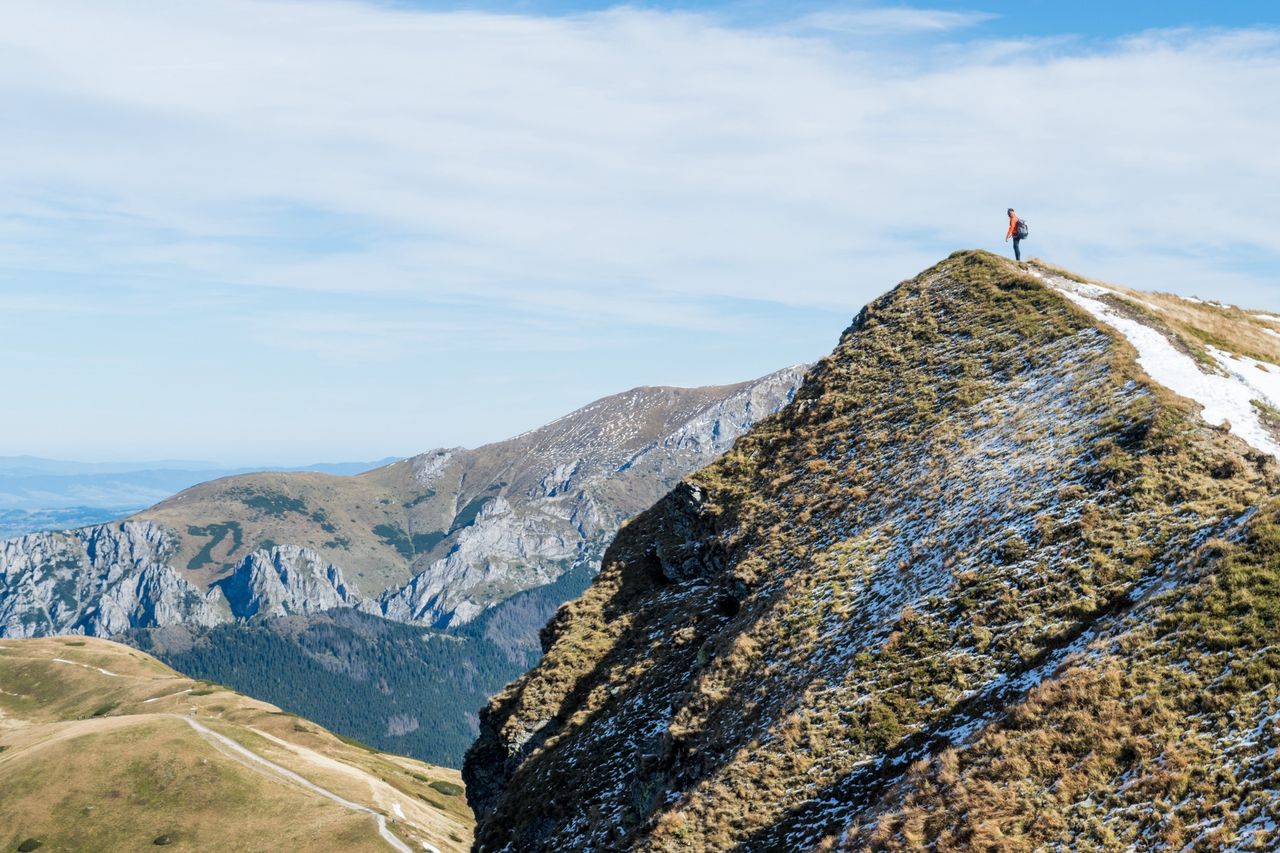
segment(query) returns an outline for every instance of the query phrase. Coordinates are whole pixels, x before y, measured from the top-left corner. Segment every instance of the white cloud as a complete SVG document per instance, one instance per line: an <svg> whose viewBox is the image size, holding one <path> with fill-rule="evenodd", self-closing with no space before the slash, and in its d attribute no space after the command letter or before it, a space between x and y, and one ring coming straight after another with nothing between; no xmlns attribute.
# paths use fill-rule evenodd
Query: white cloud
<svg viewBox="0 0 1280 853"><path fill-rule="evenodd" d="M958 247L1002 247L1004 207L1015 204L1033 223L1029 250L1100 278L1280 310L1274 199L1280 119L1264 97L1280 83L1280 41L1274 31L1153 33L1103 46L1067 40L969 41L972 32L897 25L907 49L871 27L736 29L706 17L625 10L567 18L415 13L349 3L212 0L199 4L38 0L7 4L0 36L0 242L0 362L20 365L9 390L27 411L6 422L0 445L47 455L362 457L499 438L543 422L591 398L635 383L730 381L823 353L860 303ZM740 317L738 297L770 305ZM776 306L832 308L831 318Z"/></svg>
<svg viewBox="0 0 1280 853"><path fill-rule="evenodd" d="M0 42L0 92L10 127L0 140L1 208L21 200L62 211L24 224L19 250L28 264L99 270L162 270L251 286L416 294L433 299L545 287L549 311L604 297L620 313L634 297L742 298L849 307L951 248L998 243L1003 208L1014 203L1038 225L1030 245L1051 254L1094 249L1138 258L1189 246L1205 247L1202 264L1230 264L1237 245L1274 257L1280 245L1269 211L1280 164L1269 145L1280 131L1280 117L1259 99L1280 84L1280 53L1275 32L1153 34L1107 47L1051 43L964 43L939 50L880 50L882 31L944 31L978 22L973 14L895 8L810 16L805 27L840 30L839 42L778 31L732 29L706 17L624 9L566 18L408 12L352 3L213 0L198 5L64 0L11 5ZM323 227L270 220L262 205L332 217ZM332 249L348 227L360 233L359 246Z"/></svg>
<svg viewBox="0 0 1280 853"><path fill-rule="evenodd" d="M822 32L855 35L873 35L919 33L938 33L967 28L995 18L994 14L970 11L960 12L902 7L814 12L800 16L790 23L789 29L796 32Z"/></svg>

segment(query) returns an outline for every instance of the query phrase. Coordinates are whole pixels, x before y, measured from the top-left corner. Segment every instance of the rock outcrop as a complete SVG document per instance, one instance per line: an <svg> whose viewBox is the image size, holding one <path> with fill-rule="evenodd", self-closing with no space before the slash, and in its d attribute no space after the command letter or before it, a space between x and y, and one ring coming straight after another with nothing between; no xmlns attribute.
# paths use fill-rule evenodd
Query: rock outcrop
<svg viewBox="0 0 1280 853"><path fill-rule="evenodd" d="M239 619L308 614L343 607L361 607L363 600L351 593L339 568L322 560L315 552L287 544L247 555L231 576L218 584L232 614Z"/></svg>
<svg viewBox="0 0 1280 853"><path fill-rule="evenodd" d="M541 429L474 451L437 451L408 461L416 482L426 490L465 489L452 505L463 508L440 531L442 547L415 562L415 574L406 584L386 590L379 598L382 615L395 620L445 627L463 625L485 609L519 591L548 584L576 566L597 571L604 548L623 522L655 501L682 476L724 453L751 425L789 401L807 368L798 366L712 395L683 389L641 388L594 403ZM479 507L471 516L463 510Z"/></svg>
<svg viewBox="0 0 1280 853"><path fill-rule="evenodd" d="M1224 377L1204 339L1280 375L1280 346L1246 312L1111 288L1076 306L1091 283L1041 265L1026 271L986 253L959 253L869 305L787 406L620 531L591 589L559 611L543 633L543 661L491 702L464 768L480 851L650 851L1276 849L1280 772L1280 469L1264 447L1251 446L1210 415L1212 400L1187 400L1158 383L1174 357ZM1122 313L1166 343L1165 349L1109 320ZM1260 399L1259 424L1273 404Z"/></svg>
<svg viewBox="0 0 1280 853"><path fill-rule="evenodd" d="M29 637L56 634L86 634L108 637L135 627L157 627L181 623L201 625L214 625L228 618L220 594L204 592L193 585L167 563L173 542L165 530L153 524L128 522L84 528L66 533L38 533L0 542L0 637Z"/></svg>

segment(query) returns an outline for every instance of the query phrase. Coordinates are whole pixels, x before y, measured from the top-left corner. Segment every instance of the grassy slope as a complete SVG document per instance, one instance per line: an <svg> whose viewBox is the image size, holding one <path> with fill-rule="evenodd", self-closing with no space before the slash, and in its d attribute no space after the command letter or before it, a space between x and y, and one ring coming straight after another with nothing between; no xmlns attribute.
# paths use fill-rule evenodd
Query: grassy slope
<svg viewBox="0 0 1280 853"><path fill-rule="evenodd" d="M138 520L151 520L179 533L179 549L172 559L174 566L191 570L186 576L197 584L207 584L225 575L234 564L252 551L275 544L293 544L313 549L329 561L342 566L348 581L366 593L374 593L409 576L408 562L392 543L374 534L374 528L403 526L405 501L395 483L367 476L342 477L313 473L246 474L199 484L133 517Z"/></svg>
<svg viewBox="0 0 1280 853"><path fill-rule="evenodd" d="M720 461L689 479L709 497L692 512L670 497L620 533L594 586L553 621L554 645L538 668L495 700L465 771L483 816L477 836L488 850L520 837L528 849L553 849L572 833L619 850L799 849L834 842L849 826L885 824L873 843L915 849L948 836L940 849L1029 849L1049 838L1107 838L1080 834L1091 803L1122 788L1127 777L1104 774L1051 798L1043 793L1054 772L1077 767L1051 740L1052 724L1031 728L1023 756L986 780L981 767L1000 758L999 744L974 758L967 804L981 801L1004 840L954 834L969 821L943 793L902 804L906 768L944 780L926 760L1023 701L1056 703L1080 750L1115 733L1106 718L1076 712L1079 693L1052 695L1061 650L1092 636L1117 637L1137 590L1187 571L1182 562L1210 534L1244 537L1231 520L1277 491L1276 469L1237 440L1204 425L1185 402L1148 383L1127 343L1007 263L984 253L960 253L871 305L785 411L761 424ZM1223 558L1203 563L1205 596L1222 585L1245 592L1229 604L1193 607L1188 617L1226 644L1189 686L1221 685L1232 676L1214 670L1246 638L1229 623L1232 614L1274 634L1273 562L1239 570L1254 580L1223 580ZM1251 641L1257 671L1236 683L1220 714L1274 701L1276 669L1264 641ZM1125 771L1158 774L1163 753L1123 743ZM1166 734L1200 730L1191 701L1170 705L1161 723ZM1133 672L1131 685L1089 699L1146 698L1140 685L1169 671ZM1145 818L1135 812L1114 814L1113 837L1133 838ZM1199 783L1208 797L1245 796L1209 773ZM1013 675L1048 682L1029 700ZM1197 650L1189 643L1170 645L1165 665ZM1200 824L1216 803L1181 805ZM1019 782L1029 768L1039 775L1002 798L991 792ZM1111 669L1143 657L1118 646ZM1174 603L1161 599L1151 618L1173 619ZM672 568L698 580L671 583Z"/></svg>
<svg viewBox="0 0 1280 853"><path fill-rule="evenodd" d="M832 835L826 846L851 850L990 849L1017 851L1051 848L1096 851L1137 848L1275 850L1280 843L1274 814L1280 782L1280 730L1277 726L1277 674L1280 670L1280 500L1269 500L1233 539L1214 539L1189 556L1182 583L1127 613L1108 640L1068 660L1058 672L968 745L920 762L877 809L878 814L842 839Z"/></svg>
<svg viewBox="0 0 1280 853"><path fill-rule="evenodd" d="M1204 365L1214 364L1204 351L1205 344L1225 351L1280 365L1280 333L1280 316L1248 311L1235 306L1189 299L1172 294L1139 291L1084 277L1039 260L1033 260L1035 264L1049 271L1083 283L1102 286L1118 295L1097 294L1102 301L1161 329Z"/></svg>
<svg viewBox="0 0 1280 853"><path fill-rule="evenodd" d="M111 642L94 639L48 638L0 642L0 847L12 849L27 838L39 839L46 850L138 850L167 834L177 849L298 850L388 850L371 816L355 812L246 761L192 728L185 720L192 719L345 798L388 815L394 832L413 846L425 840L443 851L466 851L470 838L470 814L461 799L457 773L346 742L305 720L212 684L185 679L146 654ZM399 803L404 820L393 813Z"/></svg>

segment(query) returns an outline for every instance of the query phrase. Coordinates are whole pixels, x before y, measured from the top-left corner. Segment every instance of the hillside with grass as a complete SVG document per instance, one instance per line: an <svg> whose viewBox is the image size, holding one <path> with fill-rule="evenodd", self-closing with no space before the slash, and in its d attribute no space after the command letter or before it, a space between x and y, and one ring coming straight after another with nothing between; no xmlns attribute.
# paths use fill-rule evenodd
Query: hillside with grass
<svg viewBox="0 0 1280 853"><path fill-rule="evenodd" d="M0 641L0 850L134 851L169 846L179 850L298 851L467 851L470 846L472 821L457 773L342 739L311 722L212 683L189 680L140 651L106 640L59 637Z"/></svg>
<svg viewBox="0 0 1280 853"><path fill-rule="evenodd" d="M782 412L759 423L718 461L694 474L619 532L586 594L561 608L544 631L542 662L491 702L464 768L480 851L1131 850L1276 850L1280 779L1280 488L1274 412L1280 405L1280 328L1276 318L1199 300L1125 290L1035 262L1025 267L983 252L962 251L868 304Z"/></svg>

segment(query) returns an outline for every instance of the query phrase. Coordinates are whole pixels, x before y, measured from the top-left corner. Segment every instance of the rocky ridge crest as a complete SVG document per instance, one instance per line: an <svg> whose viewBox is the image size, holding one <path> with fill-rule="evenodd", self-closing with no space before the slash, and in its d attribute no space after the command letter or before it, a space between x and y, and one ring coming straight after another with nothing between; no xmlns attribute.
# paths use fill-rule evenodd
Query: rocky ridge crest
<svg viewBox="0 0 1280 853"><path fill-rule="evenodd" d="M697 473L618 533L590 590L560 610L545 630L543 661L491 702L464 768L480 851L1066 849L1274 849L1279 841L1272 809L1280 797L1280 645L1280 475L1274 458L1206 418L1214 401L1182 398L1151 378L1169 373L1145 337L1135 339L1074 297L1095 284L1042 265L1026 271L984 252L958 253L866 307L780 415L755 426L722 459ZM1107 305L1137 317L1181 358L1194 361L1201 333L1280 374L1260 320L1236 309L1108 288ZM1211 351L1199 360L1207 377L1218 360Z"/></svg>

